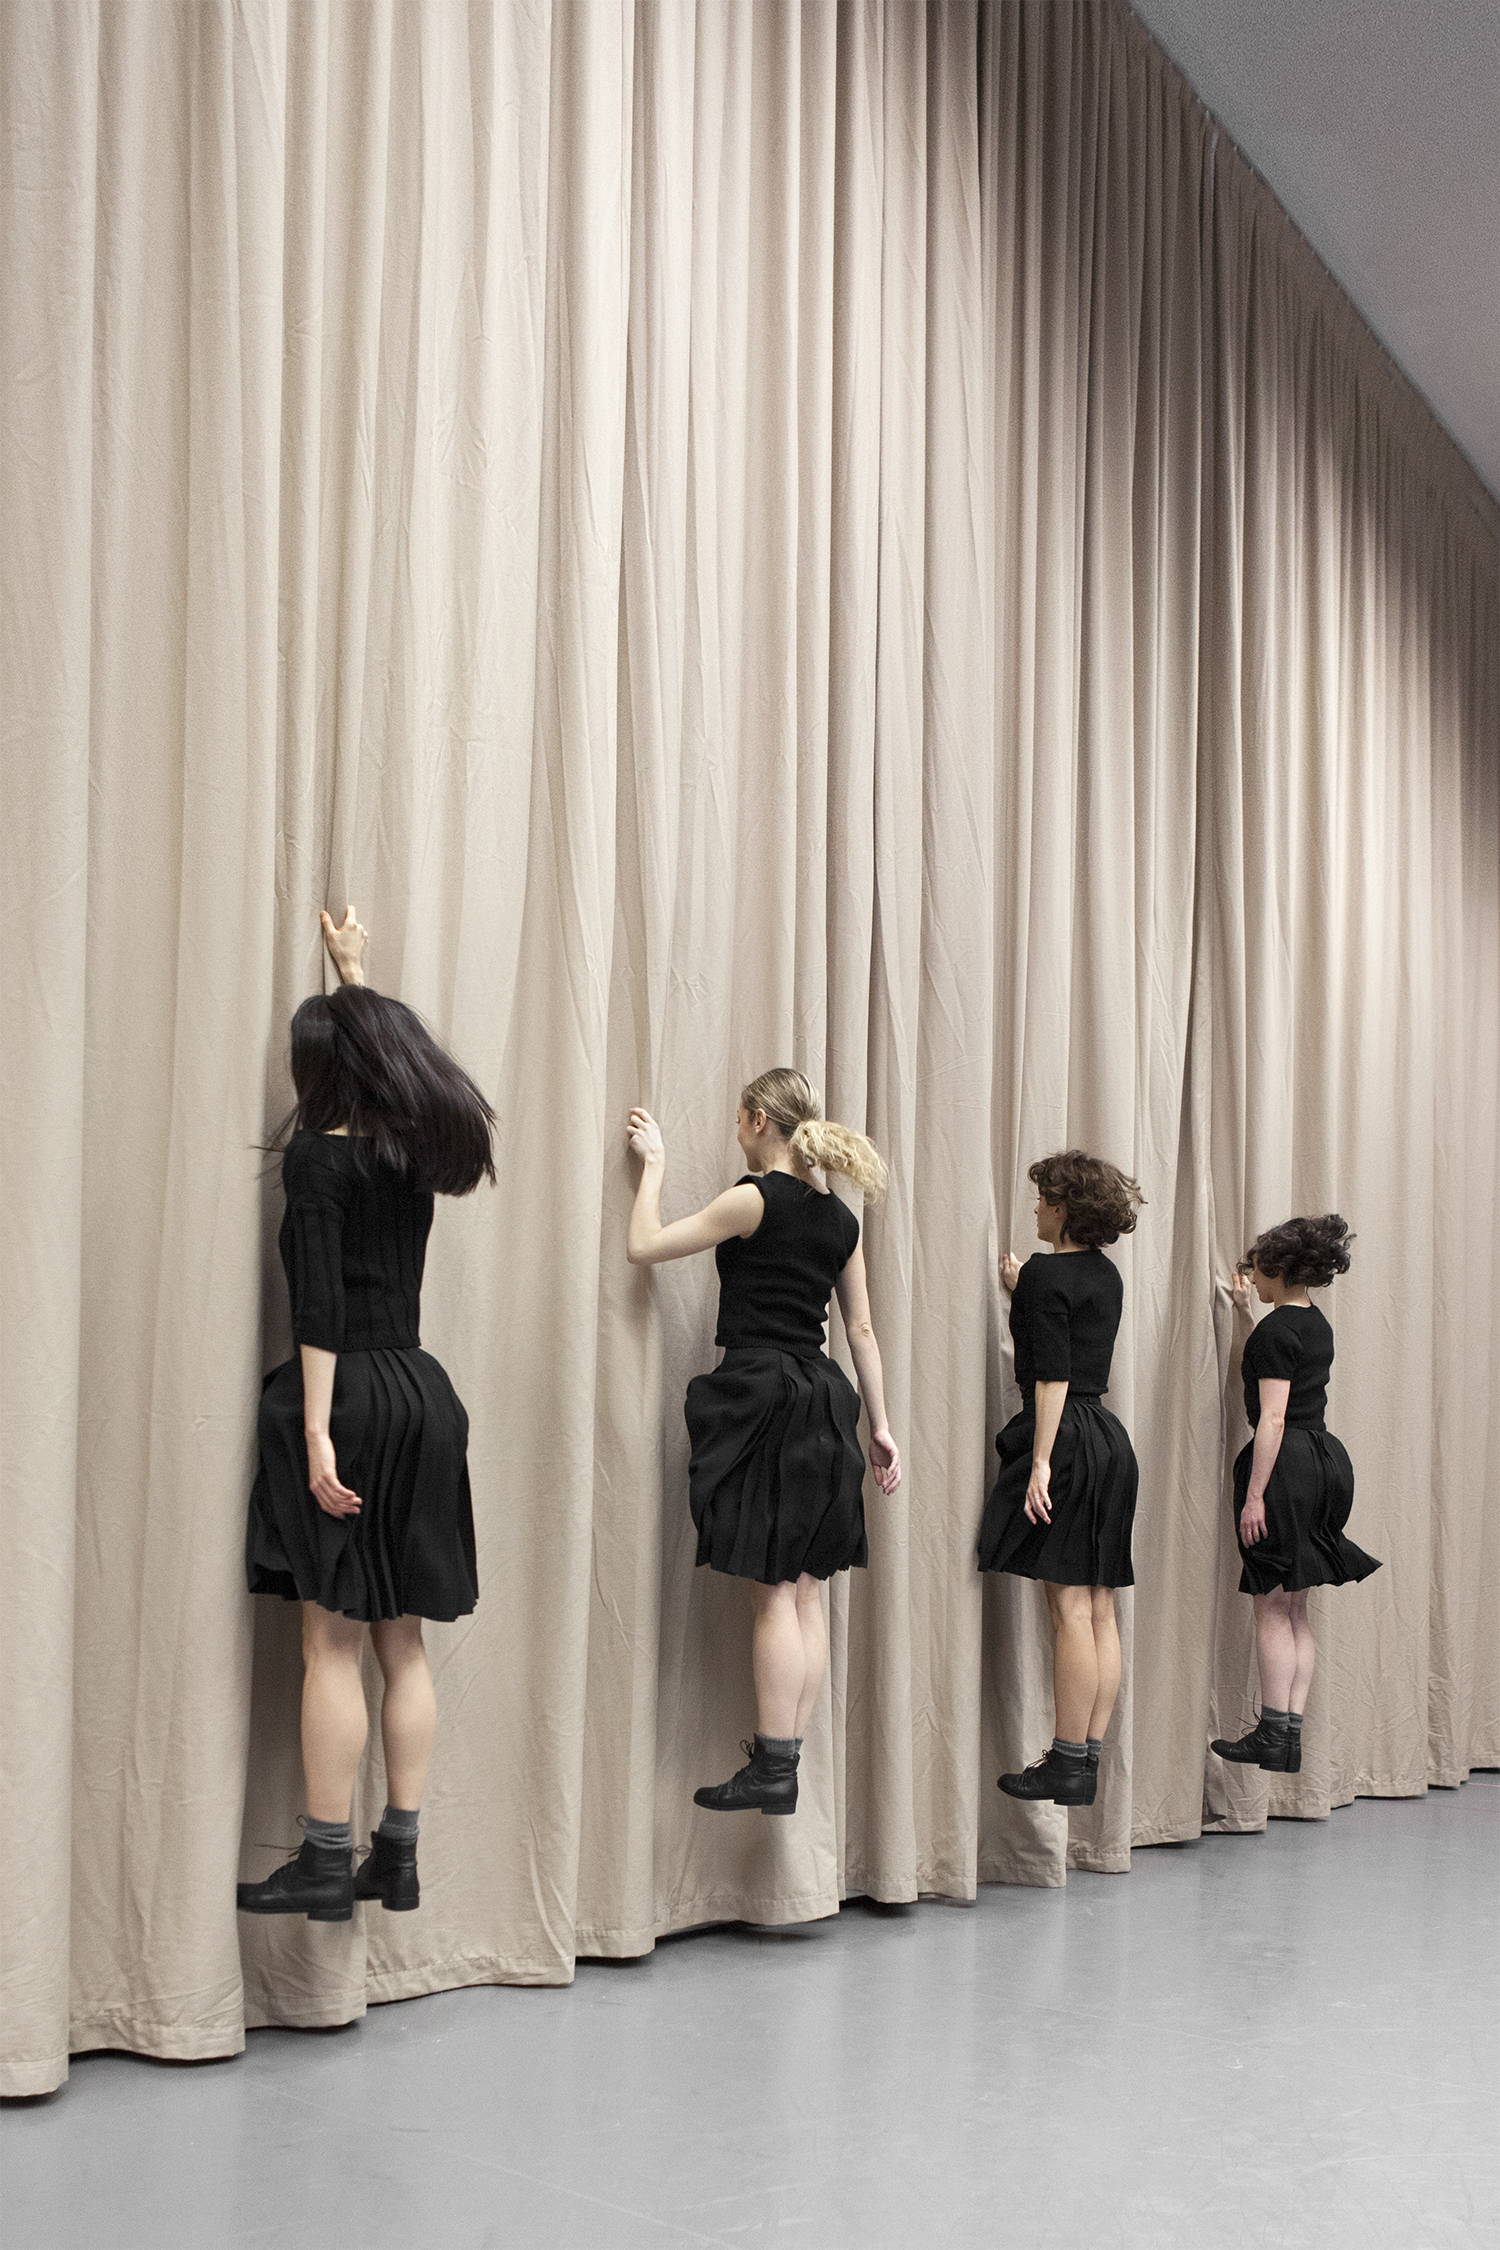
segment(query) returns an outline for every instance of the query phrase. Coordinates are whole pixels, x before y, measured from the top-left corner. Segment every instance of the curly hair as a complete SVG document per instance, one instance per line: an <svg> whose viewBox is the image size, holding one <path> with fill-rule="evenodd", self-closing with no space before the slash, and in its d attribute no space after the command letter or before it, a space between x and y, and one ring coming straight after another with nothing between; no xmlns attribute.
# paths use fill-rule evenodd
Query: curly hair
<svg viewBox="0 0 1500 2250"><path fill-rule="evenodd" d="M823 1118L820 1094L802 1072L780 1066L761 1074L742 1089L739 1102L749 1113L761 1109L805 1165L843 1174L873 1202L885 1191L888 1172L872 1140L852 1129Z"/></svg>
<svg viewBox="0 0 1500 2250"><path fill-rule="evenodd" d="M1102 1247L1135 1229L1137 1209L1146 1203L1138 1183L1110 1162L1076 1149L1056 1153L1030 1165L1028 1175L1048 1204L1066 1206L1065 1232L1069 1240L1081 1247Z"/></svg>
<svg viewBox="0 0 1500 2250"><path fill-rule="evenodd" d="M1337 1212L1320 1216L1294 1217L1260 1234L1240 1261L1238 1270L1247 1276L1257 1266L1264 1277L1283 1280L1291 1287L1323 1288L1349 1269L1351 1262L1348 1245L1355 1239L1343 1218Z"/></svg>

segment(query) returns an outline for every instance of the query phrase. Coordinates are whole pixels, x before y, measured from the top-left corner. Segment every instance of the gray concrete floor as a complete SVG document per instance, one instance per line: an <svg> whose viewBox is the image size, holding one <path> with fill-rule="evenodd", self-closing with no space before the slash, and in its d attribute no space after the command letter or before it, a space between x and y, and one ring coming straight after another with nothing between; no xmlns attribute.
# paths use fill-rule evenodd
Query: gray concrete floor
<svg viewBox="0 0 1500 2250"><path fill-rule="evenodd" d="M47 2103L9 2105L0 2126L4 2250L299 2250L344 2242L369 2250L648 2250L775 2241L821 2250L1274 2246L1274 2250L1423 2250L1500 2245L1500 1951L1497 1947L1500 1784L1492 1775L1420 1801L1356 1803L1328 1821L1138 1853L1129 1878L1076 1876L1059 1892L988 1888L975 1906L861 1907L788 1933L725 1929L670 1941L641 1964L582 1964L572 1990L476 1989L383 2007L341 2033L255 2032L240 2060L170 2067L112 2054L79 2059L68 2088Z"/></svg>

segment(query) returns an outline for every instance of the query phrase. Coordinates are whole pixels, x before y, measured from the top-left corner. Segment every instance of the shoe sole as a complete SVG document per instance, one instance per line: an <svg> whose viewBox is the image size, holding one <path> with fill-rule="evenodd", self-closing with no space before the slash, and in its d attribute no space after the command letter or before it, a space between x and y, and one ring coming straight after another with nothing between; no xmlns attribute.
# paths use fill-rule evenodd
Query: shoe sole
<svg viewBox="0 0 1500 2250"><path fill-rule="evenodd" d="M1094 1798L1082 1794L1061 1796L1051 1793L1039 1795L1028 1792L1023 1793L1005 1790L1003 1781L997 1784L1007 1796L1018 1802L1036 1803L1053 1802L1068 1808L1075 1807L1086 1807L1094 1802Z"/></svg>
<svg viewBox="0 0 1500 2250"><path fill-rule="evenodd" d="M264 1918L301 1915L310 1920L329 1922L339 1922L353 1920L354 1903L338 1908L304 1908L280 1905L269 1906L241 1904L237 1902L237 1911Z"/></svg>
<svg viewBox="0 0 1500 2250"><path fill-rule="evenodd" d="M796 1804L704 1804L703 1798L692 1798L701 1813L771 1813L771 1818L784 1818L796 1810Z"/></svg>

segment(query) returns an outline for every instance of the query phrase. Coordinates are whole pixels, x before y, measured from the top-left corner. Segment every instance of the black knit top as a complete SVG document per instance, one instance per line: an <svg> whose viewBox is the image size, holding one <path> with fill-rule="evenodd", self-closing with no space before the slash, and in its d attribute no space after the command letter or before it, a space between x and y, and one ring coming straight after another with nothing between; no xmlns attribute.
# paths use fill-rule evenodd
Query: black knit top
<svg viewBox="0 0 1500 2250"><path fill-rule="evenodd" d="M804 1356L823 1352L828 1306L833 1286L859 1241L860 1221L841 1199L785 1172L775 1171L760 1175L745 1175L741 1183L758 1187L766 1206L759 1226L749 1238L731 1237L717 1246L716 1260L720 1281L720 1304L716 1343L725 1348L771 1347Z"/></svg>
<svg viewBox="0 0 1500 2250"><path fill-rule="evenodd" d="M1074 1396L1097 1396L1108 1390L1113 1350L1123 1307L1123 1284L1119 1271L1100 1248L1066 1253L1036 1253L1023 1264L1011 1299L1010 1318L1017 1381L1028 1398L1037 1382L1067 1381Z"/></svg>
<svg viewBox="0 0 1500 2250"><path fill-rule="evenodd" d="M297 1131L285 1151L281 1170L287 1205L278 1243L289 1286L294 1342L337 1352L411 1348L419 1343L420 1291L434 1197L374 1160L362 1171L349 1137Z"/></svg>
<svg viewBox="0 0 1500 2250"><path fill-rule="evenodd" d="M1290 1381L1286 1421L1289 1427L1324 1428L1328 1379L1334 1357L1334 1339L1331 1327L1318 1307L1282 1305L1263 1318L1253 1329L1243 1348L1242 1363L1247 1417L1254 1428L1261 1413L1260 1378Z"/></svg>

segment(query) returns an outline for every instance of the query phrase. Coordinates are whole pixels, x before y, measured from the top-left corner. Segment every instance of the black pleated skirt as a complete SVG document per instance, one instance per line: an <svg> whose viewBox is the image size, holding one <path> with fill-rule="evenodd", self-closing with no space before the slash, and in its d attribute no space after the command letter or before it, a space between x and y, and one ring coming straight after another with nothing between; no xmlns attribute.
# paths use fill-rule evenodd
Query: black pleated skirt
<svg viewBox="0 0 1500 2250"><path fill-rule="evenodd" d="M1289 1426L1285 1430L1265 1495L1267 1536L1248 1549L1241 1543L1242 1569L1239 1590L1256 1595L1276 1590L1300 1591L1324 1584L1339 1585L1361 1581L1382 1566L1344 1535L1354 1496L1354 1475L1349 1456L1339 1439L1325 1429ZM1234 1466L1233 1504L1237 1538L1253 1463L1254 1439L1239 1453Z"/></svg>
<svg viewBox="0 0 1500 2250"><path fill-rule="evenodd" d="M1138 1486L1138 1465L1128 1433L1097 1397L1068 1393L1051 1456L1051 1523L1032 1524L1024 1513L1031 1468L1036 1417L1029 1405L1003 1428L995 1442L1002 1466L983 1515L978 1548L979 1569L1005 1572L1055 1584L1119 1587L1134 1585L1131 1545Z"/></svg>
<svg viewBox="0 0 1500 2250"><path fill-rule="evenodd" d="M859 1394L840 1368L822 1353L806 1358L773 1348L728 1350L717 1370L691 1380L684 1409L691 1443L690 1504L698 1535L697 1564L770 1585L808 1574L822 1579L869 1560L863 1504L864 1463L858 1436Z"/></svg>
<svg viewBox="0 0 1500 2250"><path fill-rule="evenodd" d="M478 1598L475 1541L466 1451L469 1418L440 1363L419 1347L342 1352L337 1361L330 1426L340 1480L363 1501L358 1516L337 1519L322 1510L308 1488L301 1359L285 1362L266 1377L259 1409L259 1469L251 1497L246 1552L249 1590L303 1600L369 1623L410 1614L444 1622L472 1612Z"/></svg>

